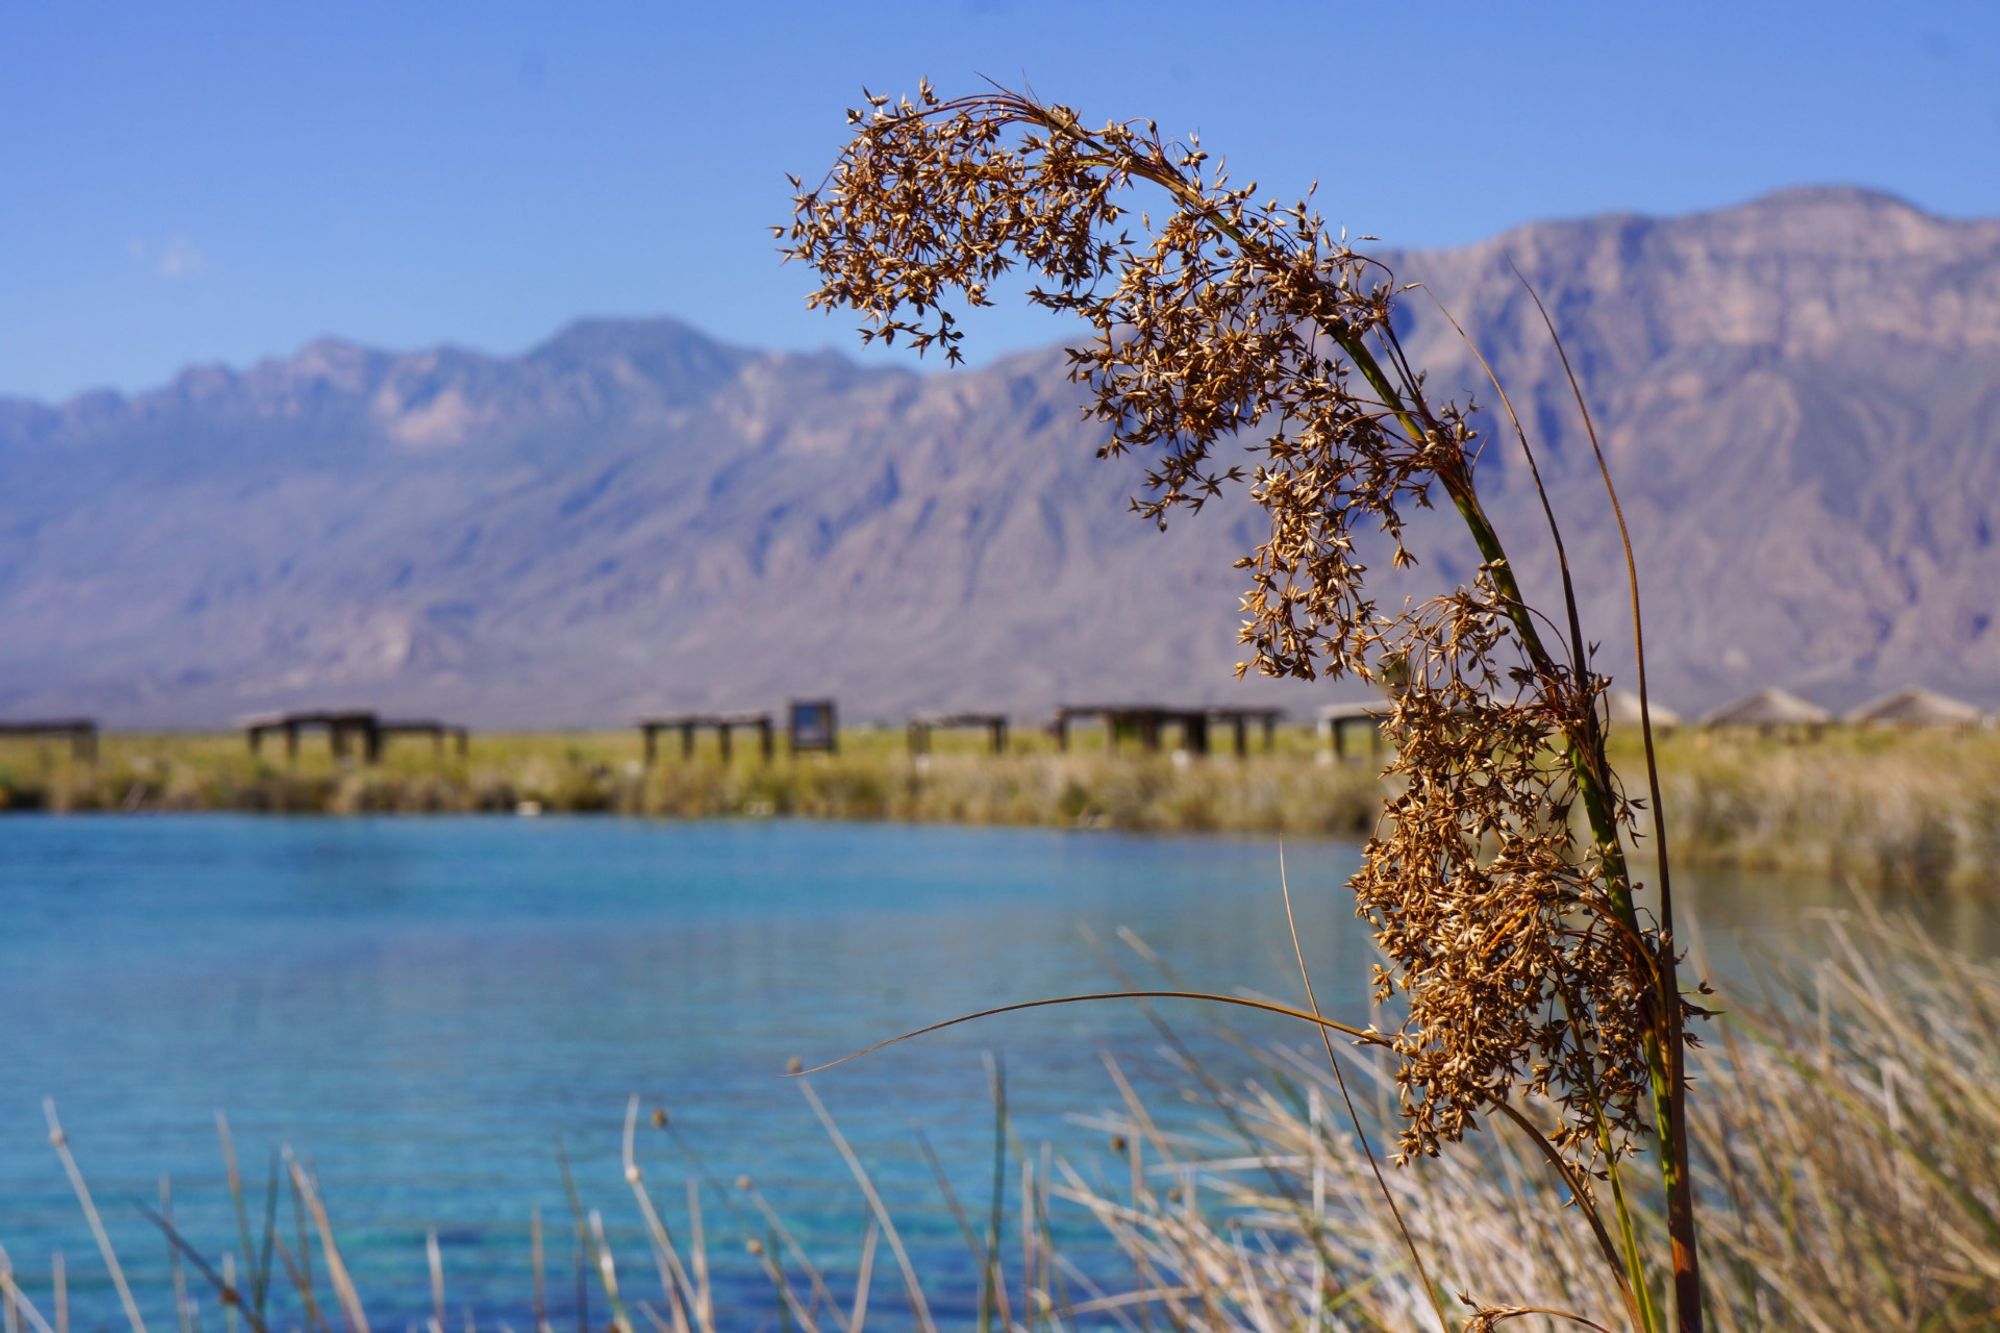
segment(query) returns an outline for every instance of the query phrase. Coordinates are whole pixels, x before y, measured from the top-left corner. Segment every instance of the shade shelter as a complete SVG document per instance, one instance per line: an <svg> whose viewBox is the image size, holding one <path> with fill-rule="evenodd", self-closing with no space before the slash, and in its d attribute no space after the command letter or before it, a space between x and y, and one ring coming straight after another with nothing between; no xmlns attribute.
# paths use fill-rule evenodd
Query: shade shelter
<svg viewBox="0 0 2000 1333"><path fill-rule="evenodd" d="M432 739L434 755L443 756L447 742L453 743L457 755L462 758L467 755L469 747L469 732L466 727L429 720L384 720L376 724L383 741L397 735L427 736Z"/></svg>
<svg viewBox="0 0 2000 1333"><path fill-rule="evenodd" d="M909 752L914 756L930 753L932 732L941 729L982 729L986 732L989 751L994 754L1003 754L1007 748L1008 718L1003 714L967 712L958 713L917 714L911 717L908 724Z"/></svg>
<svg viewBox="0 0 2000 1333"><path fill-rule="evenodd" d="M1107 747L1114 752L1118 749L1121 732L1135 735L1142 750L1151 753L1161 750L1164 729L1171 726L1180 728L1183 749L1198 754L1208 753L1207 717L1205 712L1147 704L1066 704L1058 707L1050 728L1060 750L1068 751L1071 728L1076 722L1095 718L1102 721L1107 737Z"/></svg>
<svg viewBox="0 0 2000 1333"><path fill-rule="evenodd" d="M1229 726L1233 734L1233 750L1237 757L1245 757L1249 754L1248 732L1253 723L1261 730L1263 752L1268 754L1274 750L1276 725L1285 716L1282 709L1267 707L1218 707L1207 709L1208 718L1213 722Z"/></svg>
<svg viewBox="0 0 2000 1333"><path fill-rule="evenodd" d="M1349 734L1358 730L1365 730L1368 737L1368 755L1378 759L1386 747L1382 728L1392 707L1386 700L1375 700L1325 704L1317 711L1317 731L1324 747L1342 762L1362 757L1358 750L1350 756L1349 749Z"/></svg>
<svg viewBox="0 0 2000 1333"><path fill-rule="evenodd" d="M382 742L381 724L375 712L364 710L302 710L254 717L242 723L250 752L255 755L260 753L264 739L273 733L283 735L287 760L295 760L299 751L299 738L304 731L319 730L326 732L331 752L336 759L346 758L357 746L365 763L373 763L379 760Z"/></svg>
<svg viewBox="0 0 2000 1333"><path fill-rule="evenodd" d="M1801 730L1815 735L1832 720L1831 715L1824 709L1799 696L1775 687L1767 687L1714 711L1703 720L1703 726L1710 729L1750 728L1764 731Z"/></svg>
<svg viewBox="0 0 2000 1333"><path fill-rule="evenodd" d="M1228 724L1235 733L1237 754L1248 753L1248 726L1254 722L1261 726L1267 751L1273 746L1276 723L1284 714L1275 708L1180 707L1143 703L1067 704L1058 707L1050 728L1060 750L1068 751L1071 727L1079 721L1100 720L1106 730L1108 748L1116 752L1122 734L1134 735L1145 753L1160 752L1166 730L1173 727L1179 731L1182 749L1197 755L1210 754L1211 722Z"/></svg>
<svg viewBox="0 0 2000 1333"><path fill-rule="evenodd" d="M79 762L90 763L96 761L98 750L98 729L94 720L86 718L61 718L57 719L34 719L0 720L0 737L28 737L68 740L73 758Z"/></svg>
<svg viewBox="0 0 2000 1333"><path fill-rule="evenodd" d="M1639 695L1635 692L1612 689L1598 696L1598 712L1600 723L1610 729L1630 728L1635 731L1641 727L1643 721ZM1682 725L1683 719L1679 713L1654 699L1648 699L1648 709L1654 729L1660 732L1670 731Z"/></svg>
<svg viewBox="0 0 2000 1333"><path fill-rule="evenodd" d="M725 763L731 761L733 733L740 728L756 732L761 758L768 763L774 758L775 736L772 716L768 713L740 712L716 714L684 714L645 718L638 722L644 745L644 761L649 767L656 762L659 732L668 731L680 733L682 759L692 758L698 731L711 730L717 735L721 756Z"/></svg>
<svg viewBox="0 0 2000 1333"><path fill-rule="evenodd" d="M1912 686L1887 694L1862 705L1845 715L1843 722L1858 726L1917 728L1971 728L1979 725L1983 719L1977 706L1925 688Z"/></svg>
<svg viewBox="0 0 2000 1333"><path fill-rule="evenodd" d="M385 741L396 735L430 736L436 754L442 755L447 741L454 742L459 756L467 754L469 734L467 728L434 720L399 719L386 721L370 710L305 710L252 717L242 724L251 754L260 754L265 737L276 733L284 738L287 760L297 759L300 734L310 730L324 730L333 756L342 760L357 748L364 763L378 763Z"/></svg>

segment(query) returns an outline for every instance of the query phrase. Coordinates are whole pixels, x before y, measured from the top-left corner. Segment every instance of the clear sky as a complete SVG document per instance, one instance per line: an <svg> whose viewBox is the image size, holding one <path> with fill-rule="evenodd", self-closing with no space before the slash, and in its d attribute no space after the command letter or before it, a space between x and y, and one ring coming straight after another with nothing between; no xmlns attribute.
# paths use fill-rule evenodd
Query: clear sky
<svg viewBox="0 0 2000 1333"><path fill-rule="evenodd" d="M766 226L788 215L785 169L816 177L832 160L860 85L901 92L926 73L948 94L986 75L1080 107L1088 119L1145 115L1228 156L1237 174L1289 192L1317 176L1331 218L1401 246L1464 243L1523 220L1613 210L1680 212L1729 203L1790 184L1842 182L1885 188L1943 215L2000 215L2000 3L1624 3L1105 3L629 4L98 4L0 1L0 393L59 398L89 387L145 388L200 360L245 364L329 334L400 349L446 341L502 353L522 350L580 314L672 314L740 343L853 348L847 320L805 314L806 272L778 266ZM974 358L1061 336L1044 317L1023 311L973 325Z"/></svg>

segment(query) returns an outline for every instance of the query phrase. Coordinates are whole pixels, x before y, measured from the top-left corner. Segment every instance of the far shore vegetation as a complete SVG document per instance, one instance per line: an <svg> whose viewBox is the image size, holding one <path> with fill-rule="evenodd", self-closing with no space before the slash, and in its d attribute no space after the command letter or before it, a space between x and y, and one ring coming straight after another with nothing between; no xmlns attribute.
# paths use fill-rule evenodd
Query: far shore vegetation
<svg viewBox="0 0 2000 1333"><path fill-rule="evenodd" d="M290 763L278 744L253 757L237 733L107 733L95 765L75 762L62 744L0 739L0 811L237 811L300 814L613 814L668 818L796 817L1198 833L1262 833L1360 839L1373 829L1383 792L1376 759L1335 762L1306 726L1280 728L1274 753L1200 758L1143 753L1129 740L1111 754L1101 731L1080 731L1066 755L1038 730L1018 729L1005 755L988 754L976 734L939 733L927 758L914 759L897 727L848 727L838 757L810 755L764 763L746 746L726 765L706 737L690 762L669 742L649 771L635 731L474 734L465 758L418 740L396 740L373 767L332 759L322 738L310 736ZM1834 729L1817 736L1681 728L1660 738L1659 755L1676 860L1691 867L1811 873L1868 887L1989 896L2000 879L2000 731ZM1636 764L1637 736L1613 732L1614 761Z"/></svg>

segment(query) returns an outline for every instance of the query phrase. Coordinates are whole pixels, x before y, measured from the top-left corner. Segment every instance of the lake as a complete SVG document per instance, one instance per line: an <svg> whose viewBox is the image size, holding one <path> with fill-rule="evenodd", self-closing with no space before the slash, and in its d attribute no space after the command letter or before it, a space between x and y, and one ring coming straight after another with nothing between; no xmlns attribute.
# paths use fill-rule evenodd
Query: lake
<svg viewBox="0 0 2000 1333"><path fill-rule="evenodd" d="M42 1121L41 1097L52 1096L150 1317L168 1328L164 1244L134 1206L171 1174L178 1217L198 1246L215 1255L235 1240L213 1117L225 1108L256 1191L272 1150L289 1144L315 1169L378 1328L426 1314L425 1230L438 1229L454 1309L525 1319L531 1209L550 1223L552 1289L569 1289L569 1222L556 1148L564 1145L586 1208L601 1208L638 1287L650 1272L617 1153L628 1095L668 1112L670 1130L640 1125L649 1181L675 1216L687 1176L710 1180L703 1202L719 1292L744 1309L771 1310L772 1291L743 1242L762 1231L732 1183L746 1173L830 1270L852 1269L867 1215L839 1154L784 1071L974 1007L1124 985L1105 953L1159 983L1117 934L1141 936L1190 988L1299 996L1279 888L1277 840L783 822L658 823L607 819L302 819L190 816L19 818L0 823L0 1242L39 1301L53 1250L65 1252L79 1327L116 1320L116 1305ZM984 1208L994 1134L987 1061L1004 1061L1013 1131L1031 1148L1051 1141L1090 1177L1124 1170L1100 1133L1070 1118L1117 1104L1104 1055L1111 1050L1168 1122L1195 1115L1175 1094L1183 1084L1141 1006L1118 1001L1008 1015L920 1039L815 1076L813 1084L879 1183L944 1318L962 1317L974 1270L920 1145L921 1134L974 1210ZM1365 1017L1368 943L1341 890L1356 850L1317 842L1288 848L1290 882L1323 1007ZM1711 878L1687 888L1719 951L1733 958L1762 938L1782 950L1803 887ZM1197 1006L1164 1010L1219 1074L1237 1059ZM1255 1036L1298 1040L1297 1029L1236 1010L1229 1021Z"/></svg>

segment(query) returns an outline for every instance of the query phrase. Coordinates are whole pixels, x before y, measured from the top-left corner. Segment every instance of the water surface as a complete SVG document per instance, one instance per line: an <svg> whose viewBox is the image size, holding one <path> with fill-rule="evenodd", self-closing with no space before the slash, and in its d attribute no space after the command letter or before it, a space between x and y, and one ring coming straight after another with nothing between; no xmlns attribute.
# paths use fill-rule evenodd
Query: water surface
<svg viewBox="0 0 2000 1333"><path fill-rule="evenodd" d="M52 1096L159 1325L163 1249L133 1205L171 1173L180 1217L210 1254L233 1240L212 1116L226 1107L248 1170L260 1188L269 1152L290 1144L317 1170L378 1324L425 1310L424 1230L439 1228L454 1304L519 1317L527 1288L527 1218L535 1206L568 1234L555 1145L566 1144L581 1195L623 1236L634 1213L616 1155L627 1095L667 1110L673 1130L642 1129L651 1180L672 1197L689 1174L720 1183L704 1197L718 1282L736 1301L769 1308L731 1181L748 1173L830 1269L851 1267L865 1217L841 1159L783 1071L793 1055L813 1063L902 1030L984 1005L1123 985L1087 936L1130 965L1120 929L1142 936L1191 988L1297 994L1279 887L1277 840L777 822L659 823L611 820L183 818L18 818L0 823L0 1237L33 1292L56 1247L69 1257L80 1327L116 1313L42 1121L40 1098ZM1052 1140L1088 1175L1121 1171L1099 1135L1068 1117L1116 1104L1103 1059L1112 1050L1166 1121L1193 1116L1144 1010L1117 1002L1015 1015L945 1032L818 1075L813 1084L873 1171L947 1316L973 1279L918 1142L920 1131L974 1207L983 1207L992 1151L987 1059L1004 1061L1015 1132L1029 1146ZM1327 843L1290 846L1289 873L1323 1006L1365 1016L1366 940L1340 889L1355 850ZM1800 907L1836 892L1752 879L1684 879L1713 946L1733 960L1760 943L1782 952L1798 937ZM1232 1053L1191 1007L1169 1010L1217 1072L1232 1072ZM1231 1015L1252 1036L1298 1037L1279 1020Z"/></svg>
<svg viewBox="0 0 2000 1333"><path fill-rule="evenodd" d="M1083 932L1121 953L1120 928L1139 933L1198 988L1287 987L1289 967L1274 840L1149 839L1099 834L785 823L673 824L602 820L340 820L202 817L17 819L0 824L0 1014L0 1239L26 1274L64 1247L86 1308L97 1265L42 1125L40 1097L53 1095L112 1226L142 1270L157 1270L161 1247L132 1206L170 1172L181 1216L212 1250L230 1240L212 1114L225 1107L253 1177L279 1144L310 1154L363 1279L423 1299L423 1229L441 1228L454 1297L505 1310L524 1294L529 1209L567 1224L554 1144L566 1143L582 1194L615 1224L632 1212L615 1153L628 1093L669 1111L673 1135L646 1128L652 1178L669 1188L694 1169L726 1183L747 1172L832 1265L849 1262L864 1222L838 1153L782 1072L793 1055L814 1063L901 1030L982 1005L1120 985ZM1010 1016L925 1039L820 1075L814 1085L874 1171L914 1246L946 1265L962 1253L915 1139L918 1128L964 1186L976 1189L990 1162L987 1056L1004 1060L1017 1133L1089 1156L1103 1148L1064 1117L1116 1102L1102 1059L1114 1047L1144 1088L1170 1085L1144 1012L1119 1003ZM1360 993L1361 938L1336 902L1352 850L1319 844L1292 849L1292 880L1327 1000ZM767 1297L718 1196L709 1219L723 1276Z"/></svg>

